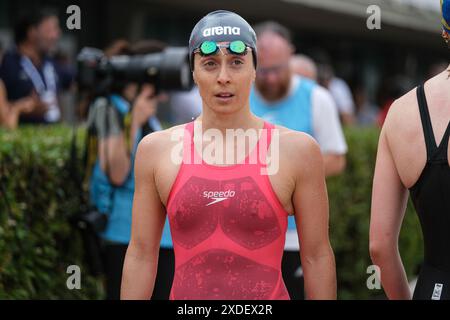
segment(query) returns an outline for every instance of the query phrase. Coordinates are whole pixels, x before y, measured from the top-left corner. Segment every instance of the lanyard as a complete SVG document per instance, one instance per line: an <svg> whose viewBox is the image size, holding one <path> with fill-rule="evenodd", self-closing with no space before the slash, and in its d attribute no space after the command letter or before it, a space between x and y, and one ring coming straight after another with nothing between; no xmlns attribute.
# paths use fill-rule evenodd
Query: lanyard
<svg viewBox="0 0 450 320"><path fill-rule="evenodd" d="M40 96L43 95L47 87L48 91L56 93L56 86L55 71L51 63L47 61L44 63L43 70L44 79L43 80L41 75L28 57L22 56L21 60L21 64L25 72L28 76L33 84L37 92ZM45 78L45 84L44 82Z"/></svg>

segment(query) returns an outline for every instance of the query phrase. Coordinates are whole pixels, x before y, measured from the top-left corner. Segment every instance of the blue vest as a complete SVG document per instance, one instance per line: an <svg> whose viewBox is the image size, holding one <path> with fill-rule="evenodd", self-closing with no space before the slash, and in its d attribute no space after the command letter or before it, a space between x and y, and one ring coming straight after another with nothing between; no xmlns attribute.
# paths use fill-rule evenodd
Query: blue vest
<svg viewBox="0 0 450 320"><path fill-rule="evenodd" d="M250 109L255 115L264 119L265 120L274 124L283 126L289 129L304 132L312 136L313 136L312 106L311 99L312 92L316 85L314 81L305 78L294 77L292 81L296 78L295 81L299 80L295 87L289 95L282 100L272 103L267 102L256 92L254 87L252 88L250 96ZM288 229L296 229L294 217L290 216L288 219Z"/></svg>

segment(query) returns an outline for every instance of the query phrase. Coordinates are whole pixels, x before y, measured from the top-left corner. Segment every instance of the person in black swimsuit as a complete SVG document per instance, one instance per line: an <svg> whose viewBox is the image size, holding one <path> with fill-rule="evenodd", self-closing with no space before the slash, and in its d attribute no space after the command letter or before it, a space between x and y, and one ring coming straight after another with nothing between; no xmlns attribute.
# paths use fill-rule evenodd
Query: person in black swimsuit
<svg viewBox="0 0 450 320"><path fill-rule="evenodd" d="M398 238L407 202L409 192L422 228L424 243L424 260L412 299L450 300L450 148L449 144L450 128L450 64L448 69L427 81L394 102L390 110L380 136L373 187L370 233L370 251L373 263L380 267L382 285L389 299L411 299L411 294L398 248ZM442 0L443 24L443 37L448 44L450 29L450 0Z"/></svg>

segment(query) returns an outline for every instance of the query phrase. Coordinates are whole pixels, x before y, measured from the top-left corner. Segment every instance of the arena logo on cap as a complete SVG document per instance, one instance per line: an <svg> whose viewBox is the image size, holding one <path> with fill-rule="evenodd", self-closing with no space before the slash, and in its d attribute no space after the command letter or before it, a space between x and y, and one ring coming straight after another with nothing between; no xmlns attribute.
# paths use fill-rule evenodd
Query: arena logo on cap
<svg viewBox="0 0 450 320"><path fill-rule="evenodd" d="M224 26L219 26L217 27L213 27L204 29L202 35L203 33L203 37L207 37L217 35L240 35L240 28L238 27Z"/></svg>

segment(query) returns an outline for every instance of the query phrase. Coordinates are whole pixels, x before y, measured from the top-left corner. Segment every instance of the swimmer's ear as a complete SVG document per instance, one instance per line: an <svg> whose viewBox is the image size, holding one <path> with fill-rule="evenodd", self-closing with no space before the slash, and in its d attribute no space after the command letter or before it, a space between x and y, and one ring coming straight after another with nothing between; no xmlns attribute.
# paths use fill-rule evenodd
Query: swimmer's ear
<svg viewBox="0 0 450 320"><path fill-rule="evenodd" d="M196 75L195 68L194 71L192 71L193 80L196 85L197 85Z"/></svg>

